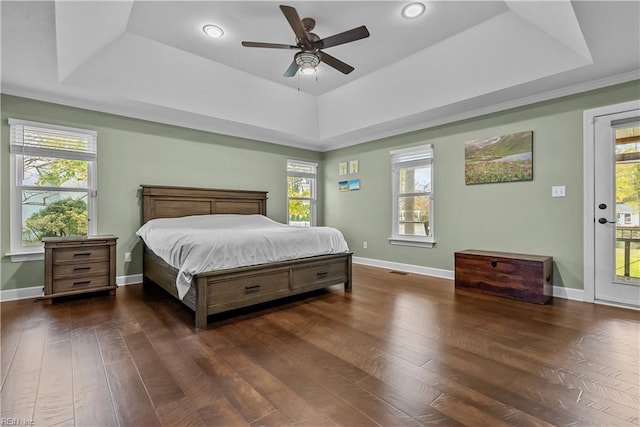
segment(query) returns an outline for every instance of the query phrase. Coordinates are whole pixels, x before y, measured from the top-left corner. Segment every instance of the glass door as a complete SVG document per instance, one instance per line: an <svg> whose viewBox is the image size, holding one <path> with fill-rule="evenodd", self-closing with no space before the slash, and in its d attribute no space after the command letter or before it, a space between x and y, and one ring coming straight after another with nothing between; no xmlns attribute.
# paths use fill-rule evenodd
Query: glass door
<svg viewBox="0 0 640 427"><path fill-rule="evenodd" d="M595 299L640 307L640 113L636 110L596 118L595 129L595 279Z"/></svg>

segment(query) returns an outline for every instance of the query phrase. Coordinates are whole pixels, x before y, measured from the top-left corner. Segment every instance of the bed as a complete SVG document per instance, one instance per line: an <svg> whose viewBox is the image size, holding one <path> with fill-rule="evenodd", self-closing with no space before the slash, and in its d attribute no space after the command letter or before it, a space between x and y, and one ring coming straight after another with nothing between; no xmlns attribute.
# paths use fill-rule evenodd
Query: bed
<svg viewBox="0 0 640 427"><path fill-rule="evenodd" d="M350 292L352 288L352 254L348 252L315 256L241 267L202 272L193 276L190 287L182 299L176 286L179 270L169 264L144 245L143 256L143 274L145 283L155 283L195 312L195 327L200 328L206 327L209 315L249 306L343 283L345 292ZM267 192L261 191L209 189L200 188L149 185L142 185L142 224L154 219L186 217L192 215L229 214L256 215L266 215Z"/></svg>

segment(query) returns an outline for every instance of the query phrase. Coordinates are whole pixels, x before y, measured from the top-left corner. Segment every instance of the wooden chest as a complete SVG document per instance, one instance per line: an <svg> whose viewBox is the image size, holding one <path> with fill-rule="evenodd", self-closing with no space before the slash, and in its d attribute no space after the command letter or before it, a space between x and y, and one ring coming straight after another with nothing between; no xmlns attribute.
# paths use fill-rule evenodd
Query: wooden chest
<svg viewBox="0 0 640 427"><path fill-rule="evenodd" d="M455 288L472 290L544 305L552 297L552 271L553 258L549 256L530 255L476 250L466 250L455 253Z"/></svg>
<svg viewBox="0 0 640 427"><path fill-rule="evenodd" d="M47 303L51 303L51 298L107 290L114 296L117 287L116 282L116 246L117 236L92 236L90 237L56 238L44 238L45 258L45 275L44 298Z"/></svg>

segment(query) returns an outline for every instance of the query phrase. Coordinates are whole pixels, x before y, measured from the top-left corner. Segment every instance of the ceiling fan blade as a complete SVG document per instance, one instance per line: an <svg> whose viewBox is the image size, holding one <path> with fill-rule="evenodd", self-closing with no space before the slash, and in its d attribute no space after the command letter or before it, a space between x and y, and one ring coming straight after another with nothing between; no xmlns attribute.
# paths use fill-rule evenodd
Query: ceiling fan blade
<svg viewBox="0 0 640 427"><path fill-rule="evenodd" d="M285 77L294 77L297 72L299 68L298 64L297 64L294 59L283 75Z"/></svg>
<svg viewBox="0 0 640 427"><path fill-rule="evenodd" d="M294 7L283 5L279 6L285 16L297 38L305 44L306 47L310 44L307 33L304 28L302 24L301 19L297 11Z"/></svg>
<svg viewBox="0 0 640 427"><path fill-rule="evenodd" d="M361 26L356 28L340 33L330 36L313 43L313 48L317 49L321 49L339 45L357 40L364 38L369 37L370 34L366 26Z"/></svg>
<svg viewBox="0 0 640 427"><path fill-rule="evenodd" d="M255 42L243 41L241 45L247 47L266 48L289 49L298 49L298 47L293 45L291 45L271 43Z"/></svg>
<svg viewBox="0 0 640 427"><path fill-rule="evenodd" d="M351 66L324 52L322 51L317 52L320 56L322 62L347 75L355 69Z"/></svg>

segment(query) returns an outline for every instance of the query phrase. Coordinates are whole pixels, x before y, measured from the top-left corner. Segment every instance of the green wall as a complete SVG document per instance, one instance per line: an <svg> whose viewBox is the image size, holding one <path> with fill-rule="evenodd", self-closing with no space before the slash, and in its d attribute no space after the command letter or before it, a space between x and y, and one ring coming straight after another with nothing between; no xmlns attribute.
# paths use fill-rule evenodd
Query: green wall
<svg viewBox="0 0 640 427"><path fill-rule="evenodd" d="M455 123L436 127L333 151L323 154L325 223L342 230L355 256L453 271L455 250L478 249L554 256L554 285L583 289L583 110L640 98L640 84L636 81L629 83ZM391 232L391 185L390 150L432 142L434 146L434 220L436 244L434 248L396 247L388 242ZM475 185L464 185L464 147L465 141L529 130L533 130L534 181ZM348 177L361 179L361 190L352 192L338 192L338 163L354 159L359 160L359 173ZM566 198L551 198L551 188L555 185L566 185ZM365 240L369 249L362 248Z"/></svg>
<svg viewBox="0 0 640 427"><path fill-rule="evenodd" d="M12 263L4 254L9 253L9 117L93 129L98 132L98 233L119 236L117 276L141 274L141 246L134 233L140 224L139 184L155 184L265 190L269 192L268 213L278 221L286 221L286 160L290 158L320 162L319 223L340 228L355 256L452 271L454 251L471 248L548 255L555 257L554 285L582 289L583 214L582 115L584 110L640 98L640 83L635 81L624 84L516 109L322 153L182 128L5 95L1 96L0 207L0 289L5 290L43 285L43 262ZM434 143L435 248L396 247L388 243L391 231L390 150L422 144ZM534 181L468 186L464 184L464 145L465 141L527 130L534 131ZM360 173L348 177L361 179L361 190L350 192L338 192L338 162L359 159ZM551 198L552 185L566 185L567 198ZM133 263L123 263L124 252L133 252ZM368 241L368 249L363 249L363 241Z"/></svg>
<svg viewBox="0 0 640 427"><path fill-rule="evenodd" d="M142 273L141 246L135 232L140 225L139 184L150 184L262 190L268 191L268 214L276 220L286 222L286 160L290 158L317 162L321 161L321 153L204 132L47 103L6 95L1 96L0 198L2 202L0 212L1 290L43 285L43 261L14 263L4 255L10 251L9 228L9 135L8 117L96 130L98 134L98 233L118 235L117 276ZM133 252L133 263L124 263L124 252Z"/></svg>

